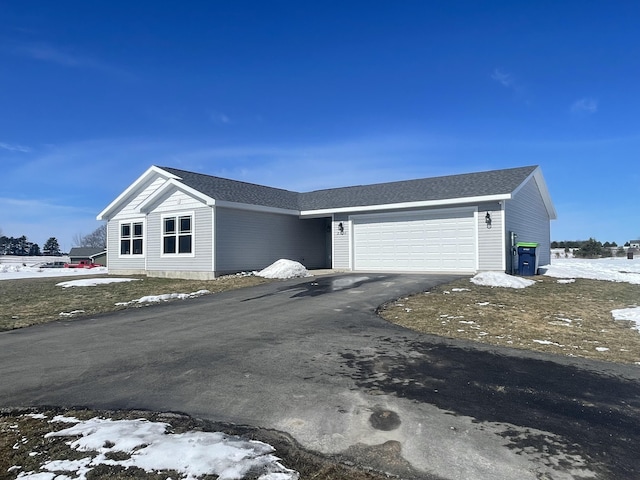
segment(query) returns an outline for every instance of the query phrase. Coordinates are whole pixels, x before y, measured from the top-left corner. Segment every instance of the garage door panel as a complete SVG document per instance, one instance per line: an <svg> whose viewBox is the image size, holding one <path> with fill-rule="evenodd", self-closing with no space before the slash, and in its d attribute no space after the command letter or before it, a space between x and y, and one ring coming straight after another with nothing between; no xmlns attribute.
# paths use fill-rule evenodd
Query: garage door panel
<svg viewBox="0 0 640 480"><path fill-rule="evenodd" d="M458 212L417 212L409 215L397 214L374 215L365 217L352 216L354 232L354 268L360 270L436 271L469 272L474 271L476 266L476 249L474 211Z"/></svg>

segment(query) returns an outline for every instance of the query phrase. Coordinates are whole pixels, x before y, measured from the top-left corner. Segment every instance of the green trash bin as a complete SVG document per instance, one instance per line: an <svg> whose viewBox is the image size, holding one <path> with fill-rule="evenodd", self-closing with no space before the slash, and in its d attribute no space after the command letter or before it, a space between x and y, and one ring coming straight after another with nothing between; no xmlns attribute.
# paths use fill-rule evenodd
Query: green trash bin
<svg viewBox="0 0 640 480"><path fill-rule="evenodd" d="M536 250L539 244L534 242L520 242L516 243L518 255L518 275L525 276L535 276L538 269L538 258Z"/></svg>

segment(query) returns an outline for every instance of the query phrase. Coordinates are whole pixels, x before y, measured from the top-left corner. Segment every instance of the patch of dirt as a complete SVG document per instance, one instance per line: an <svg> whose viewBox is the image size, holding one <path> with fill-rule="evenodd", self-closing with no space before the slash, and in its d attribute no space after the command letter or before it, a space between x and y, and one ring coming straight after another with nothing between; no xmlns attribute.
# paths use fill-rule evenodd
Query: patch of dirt
<svg viewBox="0 0 640 480"><path fill-rule="evenodd" d="M630 322L614 321L610 310L637 306L640 302L640 285L581 279L571 283L558 283L556 278L540 276L534 278L537 284L523 289L478 286L465 279L437 287L425 293L399 299L382 306L378 313L388 321L416 331L450 338L471 340L488 344L624 363L640 364L640 332L631 328Z"/></svg>

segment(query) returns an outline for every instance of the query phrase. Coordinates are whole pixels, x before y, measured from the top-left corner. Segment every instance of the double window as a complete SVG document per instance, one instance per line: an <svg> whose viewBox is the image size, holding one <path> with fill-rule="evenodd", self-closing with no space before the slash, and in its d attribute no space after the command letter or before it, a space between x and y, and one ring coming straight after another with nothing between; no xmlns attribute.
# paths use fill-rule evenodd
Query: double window
<svg viewBox="0 0 640 480"><path fill-rule="evenodd" d="M143 222L128 222L120 224L120 255L143 255L143 243L144 233Z"/></svg>
<svg viewBox="0 0 640 480"><path fill-rule="evenodd" d="M163 231L162 235L163 239L163 254L192 254L193 250L193 215L179 215L177 216L169 216L163 217Z"/></svg>

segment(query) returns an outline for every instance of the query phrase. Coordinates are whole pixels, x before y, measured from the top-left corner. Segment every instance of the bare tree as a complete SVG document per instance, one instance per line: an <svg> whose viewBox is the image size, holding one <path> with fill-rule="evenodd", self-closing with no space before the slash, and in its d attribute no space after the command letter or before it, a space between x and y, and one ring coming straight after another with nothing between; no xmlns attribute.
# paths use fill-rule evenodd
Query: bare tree
<svg viewBox="0 0 640 480"><path fill-rule="evenodd" d="M107 235L106 224L103 224L95 230L88 235L76 234L74 235L72 240L75 245L79 247L87 247L102 248L106 248L106 237Z"/></svg>

